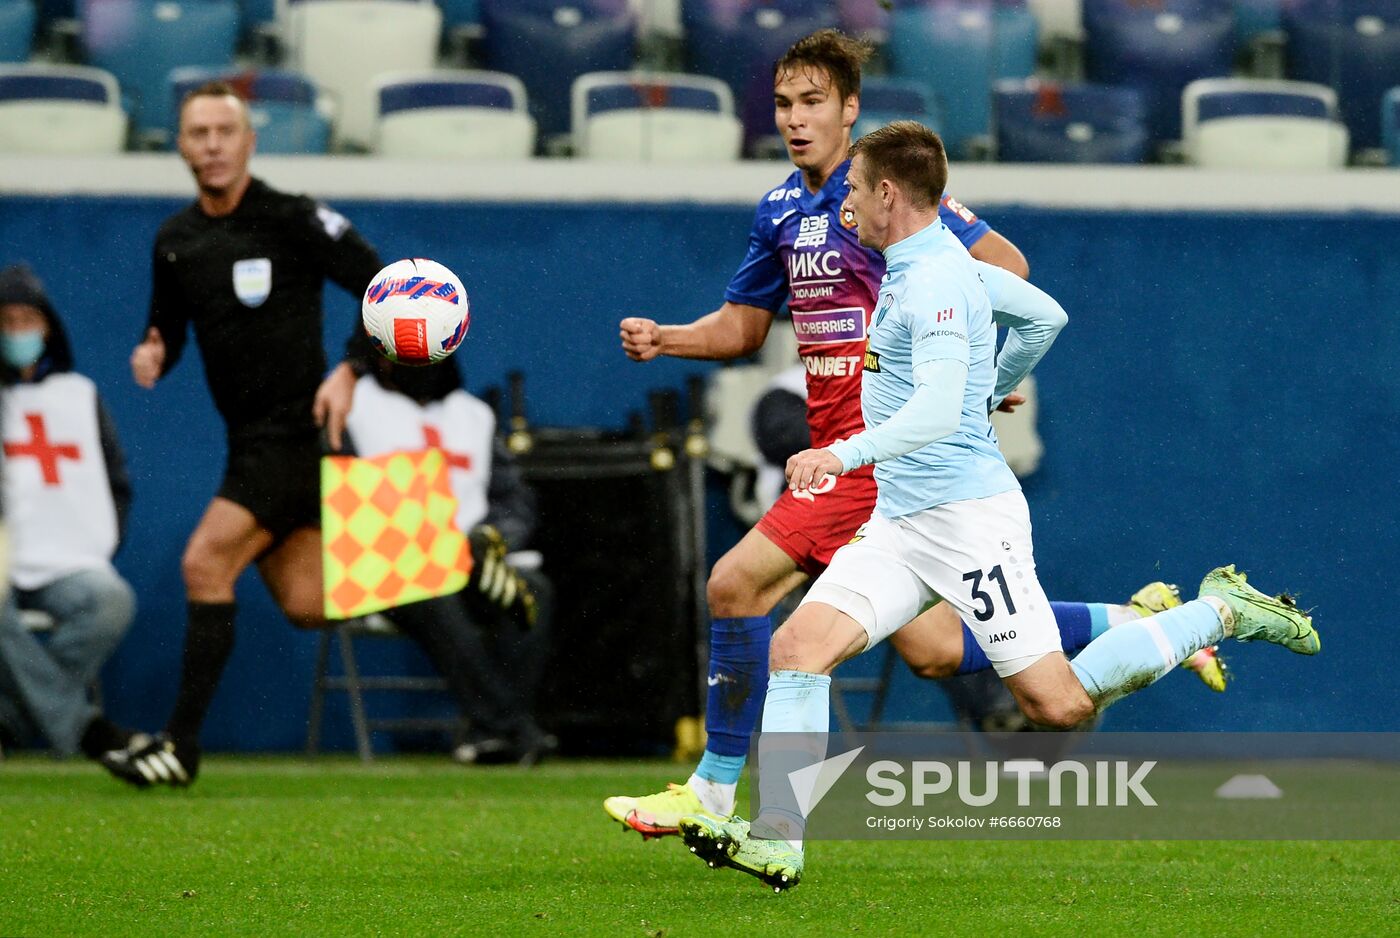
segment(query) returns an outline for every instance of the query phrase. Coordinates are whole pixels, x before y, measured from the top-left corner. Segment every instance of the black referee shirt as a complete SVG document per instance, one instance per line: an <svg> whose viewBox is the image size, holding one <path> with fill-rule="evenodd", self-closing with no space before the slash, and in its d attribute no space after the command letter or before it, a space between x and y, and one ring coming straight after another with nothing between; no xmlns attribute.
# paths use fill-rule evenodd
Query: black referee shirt
<svg viewBox="0 0 1400 938"><path fill-rule="evenodd" d="M374 248L339 214L305 196L280 193L254 177L235 211L224 217L207 217L196 202L165 221L156 237L153 261L153 287L149 323L160 331L167 349L162 373L168 373L180 359L192 321L214 403L226 422L231 436L246 433L297 433L313 428L312 402L327 369L323 346L322 286L327 277L358 299L382 265ZM347 358L363 372L373 352L356 321L347 344Z"/></svg>

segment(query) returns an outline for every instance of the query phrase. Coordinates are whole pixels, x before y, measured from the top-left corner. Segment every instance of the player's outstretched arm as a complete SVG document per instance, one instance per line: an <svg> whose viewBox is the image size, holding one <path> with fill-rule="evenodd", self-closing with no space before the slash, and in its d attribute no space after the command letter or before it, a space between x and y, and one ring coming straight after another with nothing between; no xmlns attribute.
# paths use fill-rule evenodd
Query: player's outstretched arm
<svg viewBox="0 0 1400 938"><path fill-rule="evenodd" d="M993 409L999 409L1024 379L1039 363L1068 321L1068 316L1058 302L1037 287L998 268L984 263L978 265L978 273L986 288L993 310L993 318L997 325L1008 327L1009 333L997 360L997 376L992 401Z"/></svg>
<svg viewBox="0 0 1400 938"><path fill-rule="evenodd" d="M728 360L752 354L762 347L773 320L773 312L755 306L726 302L721 308L687 325L660 325L649 319L633 317L621 320L620 335L624 351L633 361L648 361L662 355L681 358L714 360Z"/></svg>

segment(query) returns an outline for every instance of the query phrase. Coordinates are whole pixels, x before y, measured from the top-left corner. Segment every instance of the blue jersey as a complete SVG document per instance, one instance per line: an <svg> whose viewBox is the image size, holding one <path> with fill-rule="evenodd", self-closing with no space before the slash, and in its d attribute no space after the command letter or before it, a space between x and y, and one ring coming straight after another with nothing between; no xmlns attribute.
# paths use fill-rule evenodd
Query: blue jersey
<svg viewBox="0 0 1400 938"><path fill-rule="evenodd" d="M862 408L866 426L875 427L886 421L910 399L914 390L913 369L926 362L953 359L969 367L959 427L954 433L909 454L876 464L875 475L878 486L877 513L892 519L950 502L987 497L1020 487L1001 455L987 413L996 377L996 335L988 294L968 253L941 222L936 222L885 250L888 270L870 327L862 390Z"/></svg>
<svg viewBox="0 0 1400 938"><path fill-rule="evenodd" d="M755 213L746 256L725 293L726 301L776 312L787 303L798 342L798 353L807 372L808 420L813 447L821 447L864 430L860 404L860 374L867 338L867 328L886 268L883 255L858 243L853 220L842 216L849 162L842 162L816 194L807 191L800 171L794 171L784 183L761 198ZM991 228L950 197L944 197L939 214L969 248Z"/></svg>

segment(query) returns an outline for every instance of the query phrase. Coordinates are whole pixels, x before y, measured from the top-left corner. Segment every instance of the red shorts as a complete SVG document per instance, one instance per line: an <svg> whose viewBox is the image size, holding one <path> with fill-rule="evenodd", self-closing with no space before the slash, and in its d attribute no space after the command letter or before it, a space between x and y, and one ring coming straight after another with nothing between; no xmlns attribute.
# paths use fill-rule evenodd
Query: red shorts
<svg viewBox="0 0 1400 938"><path fill-rule="evenodd" d="M791 557L799 569L815 578L828 566L835 551L850 541L860 526L870 519L876 502L877 490L873 474L867 469L861 473L829 478L836 483L820 492L795 493L787 489L756 525L756 529Z"/></svg>

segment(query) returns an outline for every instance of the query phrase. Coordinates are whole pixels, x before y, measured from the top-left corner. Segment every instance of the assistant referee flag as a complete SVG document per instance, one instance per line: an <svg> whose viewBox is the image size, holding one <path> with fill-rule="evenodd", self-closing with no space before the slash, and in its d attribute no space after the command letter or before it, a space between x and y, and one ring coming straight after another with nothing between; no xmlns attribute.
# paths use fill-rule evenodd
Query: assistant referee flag
<svg viewBox="0 0 1400 938"><path fill-rule="evenodd" d="M340 620L459 591L466 585L473 564L466 536L453 525L457 504L450 486L446 461L441 449L414 452L395 452L372 458L332 456L322 458L321 473L324 596L326 619Z"/></svg>

